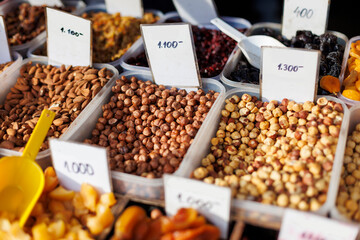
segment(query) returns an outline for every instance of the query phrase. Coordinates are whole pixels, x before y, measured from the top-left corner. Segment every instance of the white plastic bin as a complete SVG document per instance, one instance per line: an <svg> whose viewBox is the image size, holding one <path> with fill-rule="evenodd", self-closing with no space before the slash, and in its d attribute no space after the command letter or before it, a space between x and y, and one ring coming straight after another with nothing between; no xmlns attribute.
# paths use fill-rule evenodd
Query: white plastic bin
<svg viewBox="0 0 360 240"><path fill-rule="evenodd" d="M287 209L273 205L268 205L253 201L247 200L241 200L233 199L232 204L232 212L236 217L253 224L265 226L272 228L277 228L280 226L284 212ZM339 185L342 163L345 147L346 135L348 127L349 111L345 104L340 100L336 98L328 96L323 96L328 99L342 104L344 111L344 115L335 155L329 188L326 201L320 209L313 213L325 216L328 214L335 202L337 191L337 186ZM221 116L221 110L216 112L215 111L216 116L212 115L212 123L206 126L206 132L202 137L202 144L199 151L203 152L201 157L192 159L191 164L185 164L182 174L188 177L197 167L201 165L201 161L209 152L211 144L210 143L210 139L216 134ZM234 95L241 96L246 93L252 96L259 97L259 89L246 88L242 89L237 88L226 92L226 95L220 107L222 110L225 105L225 99L227 99ZM204 152L204 148L207 150Z"/></svg>
<svg viewBox="0 0 360 240"><path fill-rule="evenodd" d="M94 68L100 69L104 67L112 71L114 75L107 83L82 111L79 115L69 126L69 127L65 133L61 135L59 139L66 140L73 140L77 135L77 130L80 126L79 125L85 122L92 114L92 107L104 94L107 90L111 89L111 85L115 83L115 82L118 77L118 72L113 66L106 64L94 64ZM35 63L47 64L48 62L47 57L39 57L37 58L29 58L25 60L13 71L9 73L7 77L2 79L2 82L0 90L0 104L3 104L7 94L9 93L11 87L13 87L17 81L17 79L20 75L19 71L21 67L31 61ZM37 163L43 168L45 168L51 164L50 154L50 150L48 149L43 151L39 152L36 158ZM17 156L21 155L21 152L16 151L2 148L0 148L0 156Z"/></svg>
<svg viewBox="0 0 360 240"><path fill-rule="evenodd" d="M349 112L349 118L348 129L346 132L346 138L344 141L346 145L347 137L347 136L351 135L353 131L354 131L357 124L360 123L360 104L356 106L352 107ZM338 210L335 202L334 201L330 214L331 218L345 222L356 225L359 229L360 227L360 222L353 221L350 219L342 215ZM339 183L336 186L338 187L335 189L336 197L338 196ZM344 153L343 156L344 158Z"/></svg>
<svg viewBox="0 0 360 240"><path fill-rule="evenodd" d="M137 56L145 51L144 49L143 42L142 38L137 42L125 53L120 62L121 67L126 71L149 71L150 69L149 67L137 66L127 63L130 58L137 57ZM249 29L250 29L251 25L251 23L247 20L242 18L230 17L222 17L222 19L234 27L238 28ZM175 20L179 19L179 21L181 21L180 17L177 12L172 12L165 14L163 21L164 22L170 20ZM208 25L198 25L198 27L203 27L207 29L214 29L219 30L216 26L209 23ZM219 75L212 77L212 78L220 80L220 73ZM233 53L232 51L228 59L230 59Z"/></svg>
<svg viewBox="0 0 360 240"><path fill-rule="evenodd" d="M135 196L139 198L154 199L163 199L164 193L163 178L151 179L116 171L112 171L113 188L116 193L125 194L131 196ZM189 164L197 159L201 160L202 154L200 151L206 141L205 136L209 126L213 124L213 116L218 114L220 110L220 104L224 101L225 89L219 81L212 79L207 79L203 78L202 81L204 91L213 90L220 93L208 114L182 161L178 169L174 174L181 176L185 176L184 168L186 169L185 165ZM112 95L111 87L115 85L113 81L111 85L107 88L101 97L91 107L92 114L87 118L82 118L82 121L77 125L76 136L73 137L72 140L83 142L86 138L90 138L92 130L95 128L98 118L102 116L102 105L108 103ZM148 71L128 71L119 75L129 78L133 76L141 80L147 81L148 80L153 81L151 73ZM210 141L210 134L209 137L208 141Z"/></svg>
<svg viewBox="0 0 360 240"><path fill-rule="evenodd" d="M23 60L22 56L18 53L14 51L12 51L11 54L13 62L13 63L2 72L0 74L0 79L5 79L14 71L19 67ZM5 80L0 80L2 82ZM0 98L1 100L1 95Z"/></svg>
<svg viewBox="0 0 360 240"><path fill-rule="evenodd" d="M244 59L243 55L239 47L237 46L225 66L221 74L220 79L225 84L226 89L239 88L248 87L259 88L259 85L248 83L243 83L231 80L230 75L236 68L240 60ZM249 30L246 35L250 36L256 34L260 29L265 28L269 28L280 34L281 34L281 24L277 23L266 22L262 23L258 23L253 25ZM347 44L348 40L347 36L339 32L333 31L327 31L327 33L330 33L338 37L338 43L344 46Z"/></svg>
<svg viewBox="0 0 360 240"><path fill-rule="evenodd" d="M345 48L343 60L342 65L342 70L340 74L339 81L340 79L341 87L344 80L349 74L348 69L347 70L348 64L347 64L349 57L349 55L351 44L356 42L359 41L360 41L360 36L355 36L348 41ZM349 107L359 104L360 104L360 101L353 100L345 97L342 94L342 88L341 90L338 94L337 97L344 101Z"/></svg>

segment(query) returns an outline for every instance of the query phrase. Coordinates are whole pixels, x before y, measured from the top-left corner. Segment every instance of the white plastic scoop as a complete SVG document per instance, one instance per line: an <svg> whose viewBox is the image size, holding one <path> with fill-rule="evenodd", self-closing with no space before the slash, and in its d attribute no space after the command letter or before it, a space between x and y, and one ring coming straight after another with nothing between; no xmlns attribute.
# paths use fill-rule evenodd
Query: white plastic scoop
<svg viewBox="0 0 360 240"><path fill-rule="evenodd" d="M248 37L246 36L236 29L219 18L215 18L211 20L211 23L218 27L221 31L238 42L239 47L246 58L251 65L259 69L261 65L261 46L266 46L287 47L276 39L269 36L262 35L250 36Z"/></svg>

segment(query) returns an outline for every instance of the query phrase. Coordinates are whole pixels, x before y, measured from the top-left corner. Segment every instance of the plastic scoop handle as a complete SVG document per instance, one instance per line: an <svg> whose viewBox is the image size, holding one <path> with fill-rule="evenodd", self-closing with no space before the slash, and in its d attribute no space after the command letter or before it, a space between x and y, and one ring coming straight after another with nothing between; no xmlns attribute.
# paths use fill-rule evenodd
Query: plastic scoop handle
<svg viewBox="0 0 360 240"><path fill-rule="evenodd" d="M22 156L30 159L35 160L36 157L45 138L51 125L56 114L52 111L45 109L42 112L40 117L28 141L23 152Z"/></svg>
<svg viewBox="0 0 360 240"><path fill-rule="evenodd" d="M242 33L221 19L219 18L215 18L211 20L211 23L215 25L217 27L224 33L235 40L235 41L240 42L244 39L248 38Z"/></svg>

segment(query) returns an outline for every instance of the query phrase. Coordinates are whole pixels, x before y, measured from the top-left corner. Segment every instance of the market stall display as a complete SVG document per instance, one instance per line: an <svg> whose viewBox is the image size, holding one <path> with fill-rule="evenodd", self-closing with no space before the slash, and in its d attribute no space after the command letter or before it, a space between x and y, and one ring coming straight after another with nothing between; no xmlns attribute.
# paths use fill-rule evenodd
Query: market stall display
<svg viewBox="0 0 360 240"><path fill-rule="evenodd" d="M93 50L93 63L108 63L114 66L118 67L120 63L120 59L141 36L140 29L140 24L152 24L161 21L162 17L162 12L155 10L146 10L144 14L143 18L139 19L131 16L122 16L118 13L110 14L106 12L106 8L104 4L96 4L85 8L80 16L92 21L93 40L92 44ZM47 55L46 50L46 41L44 39L28 49L27 57L45 56Z"/></svg>
<svg viewBox="0 0 360 240"><path fill-rule="evenodd" d="M19 226L11 214L4 212L0 213L0 223L1 221L0 235L2 238L7 239L14 237L22 239L31 239L31 235L35 239L58 239L63 238L67 239L71 238L76 239L94 239L95 236L99 235L106 229L113 225L115 218L111 209L116 203L116 199L113 193L105 193L100 195L92 186L85 183L81 185L81 190L78 192L68 190L59 185L57 177L54 168L50 167L45 170L45 185L42 196L36 204L23 230Z"/></svg>
<svg viewBox="0 0 360 240"><path fill-rule="evenodd" d="M158 208L151 211L151 218L148 218L144 209L138 206L130 206L124 210L124 211L116 221L115 226L114 235L110 240L124 240L137 239L141 240L150 239L168 239L179 240L183 239L214 240L219 239L220 233L218 228L207 223L205 218L199 214L195 209L189 208L185 208L179 209L173 217L164 216Z"/></svg>
<svg viewBox="0 0 360 240"><path fill-rule="evenodd" d="M267 35L277 39L287 47L321 51L317 72L310 68L311 62L294 56L293 49L284 49L285 55L272 52L262 64L266 71L252 67L246 60L235 41L210 24L191 26L193 41L188 41L188 49L194 49L197 60L200 87L185 88L187 80L175 85L175 77L162 85L156 83L160 78L150 71L140 28L141 24L170 24L182 21L177 12L162 13L157 10L145 9L142 19L107 13L105 3L85 5L82 1L64 1L65 7L57 8L92 21L92 52L93 66L51 66L43 56L23 60L20 54L27 52L29 56L46 55L45 6L33 6L26 0L0 1L0 14L4 16L13 60L0 65L0 156L20 156L44 108L53 111L56 115L47 137L66 141L67 155L62 144L52 159L48 138L44 141L35 160L45 171L45 188L23 229L13 214L0 210L0 239L95 239L99 240L154 239L166 240L217 239L254 239L274 239L284 235L283 226L302 227L289 222L289 212L319 217L320 223L352 228L353 234L360 229L359 188L360 121L360 36L349 39L340 32L330 31L317 35L305 29L297 29L296 35L289 40L281 35L281 24L269 23L257 23L253 25L245 19L234 17L220 17L225 21L249 36ZM159 51L154 53L157 57L162 56L161 74L179 72L182 52L178 44L165 47L160 43L181 42L179 31L174 30L159 34L159 39L150 38L149 45ZM295 18L310 19L309 15L301 15L317 9L308 7L290 13ZM103 152L101 161L82 150L80 144ZM102 194L86 182L90 179L97 187L107 181L106 189L114 191ZM85 33L73 22L68 24L64 19L64 28L80 33ZM309 76L306 80L318 83L316 91L305 89L305 76ZM166 68L167 61L178 57L175 72ZM59 33L80 44L78 36L64 31ZM292 101L299 96L306 98L303 103ZM275 93L271 100L266 98L268 92ZM254 226L268 228L262 233ZM176 57L170 57L169 51L176 51ZM280 97L280 93L287 93L289 99ZM292 66L291 70L282 68L285 64ZM286 86L273 87L279 81ZM95 166L90 173L87 169L89 165ZM315 235L311 231L303 237ZM75 157L74 148L80 154ZM120 76L117 68L124 71Z"/></svg>
<svg viewBox="0 0 360 240"><path fill-rule="evenodd" d="M197 59L201 77L218 77L236 45L235 41L215 28L215 27L209 24L210 25L198 26L192 26L192 29L195 47ZM141 42L135 46L132 50L125 54L124 58L120 63L123 68L127 70L149 70L149 66L145 54L143 47L143 43ZM244 32L252 25L247 20L239 18L224 17L223 19L241 31ZM169 14L164 16L164 23L170 23L179 22L181 21L177 14Z"/></svg>
<svg viewBox="0 0 360 240"><path fill-rule="evenodd" d="M113 170L112 174L114 190L119 193L133 195L153 199L163 199L163 182L161 178L164 173L182 172L182 162L191 161L197 154L197 145L202 141L201 136L211 120L212 112L217 111L219 105L224 94L224 88L218 81L211 79L202 79L202 88L196 92L185 93L186 91L154 84L149 72L138 73L129 71L122 74L120 79L113 83L103 96L101 101L97 103L96 109L83 126L79 128L78 140L109 148L110 165Z"/></svg>
<svg viewBox="0 0 360 240"><path fill-rule="evenodd" d="M45 31L46 27L45 20L45 6L31 6L29 2L25 0L15 0L4 2L0 7L0 14L4 16L11 50L16 51L25 56L28 49L39 41L46 38L46 34ZM53 7L55 8L70 12L75 15L80 13L84 10L85 6L84 2L80 1L66 1L65 7Z"/></svg>
<svg viewBox="0 0 360 240"><path fill-rule="evenodd" d="M280 25L273 23L259 23L252 26L248 33L250 35L267 35L277 39L288 47L321 50L321 55L319 71L319 81L323 76L330 75L336 77L340 76L342 62L345 46L347 42L347 37L341 33L330 31L320 36L315 35L309 31L298 31L296 35L290 40L283 37L280 32ZM250 86L259 86L259 78L260 70L250 65L241 53L241 51L237 48L238 52L228 62L222 73L221 79L228 88ZM328 94L330 93L318 86L318 94Z"/></svg>

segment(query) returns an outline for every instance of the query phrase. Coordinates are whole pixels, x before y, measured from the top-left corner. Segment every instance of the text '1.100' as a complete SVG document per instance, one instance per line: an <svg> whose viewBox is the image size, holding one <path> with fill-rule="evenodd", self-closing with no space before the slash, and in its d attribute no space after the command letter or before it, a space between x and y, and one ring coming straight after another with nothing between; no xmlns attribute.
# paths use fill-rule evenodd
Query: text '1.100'
<svg viewBox="0 0 360 240"><path fill-rule="evenodd" d="M297 66L285 64L280 63L278 66L278 70L286 71L291 72L298 72L299 69L303 68L303 66Z"/></svg>
<svg viewBox="0 0 360 240"><path fill-rule="evenodd" d="M179 45L180 44L184 42L182 41L159 41L157 45L158 45L159 48L177 48Z"/></svg>
<svg viewBox="0 0 360 240"><path fill-rule="evenodd" d="M77 174L90 175L90 176L94 175L94 170L92 166L88 164L78 163L75 162L69 163L66 161L65 160L64 167L68 172L69 172Z"/></svg>
<svg viewBox="0 0 360 240"><path fill-rule="evenodd" d="M70 35L77 36L75 37L83 36L83 34L81 33L79 33L70 29L65 30L63 26L61 29L60 29L62 33L66 33Z"/></svg>
<svg viewBox="0 0 360 240"><path fill-rule="evenodd" d="M219 203L211 201L207 201L200 199L196 199L195 197L191 196L183 196L182 192L181 194L180 192L177 197L180 203L184 204L184 203L196 208L197 209L202 209L208 211L210 211L214 206L215 205L219 205Z"/></svg>
<svg viewBox="0 0 360 240"><path fill-rule="evenodd" d="M296 17L305 18L309 19L313 16L314 12L312 9L302 8L298 7L292 12L296 14Z"/></svg>

